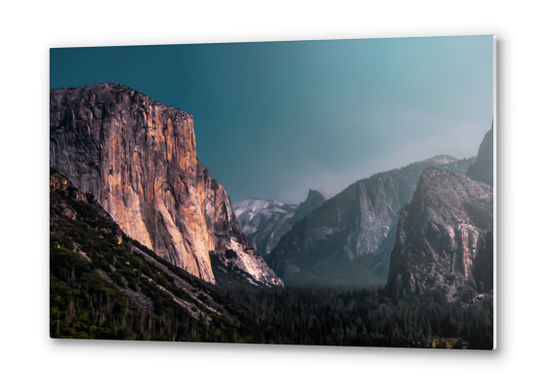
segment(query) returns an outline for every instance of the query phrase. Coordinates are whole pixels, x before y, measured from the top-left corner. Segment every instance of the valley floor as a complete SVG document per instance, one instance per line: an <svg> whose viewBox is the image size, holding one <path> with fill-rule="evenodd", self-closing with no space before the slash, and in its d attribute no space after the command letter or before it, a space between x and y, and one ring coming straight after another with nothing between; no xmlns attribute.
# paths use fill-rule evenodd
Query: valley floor
<svg viewBox="0 0 542 384"><path fill-rule="evenodd" d="M445 348L493 349L493 297L474 304L448 303L441 291L425 297L411 297L398 301L391 301L381 289L366 290L360 289L286 288L281 290L252 292L238 292L232 295L234 299L252 308L254 316L250 337L250 342L315 345Z"/></svg>

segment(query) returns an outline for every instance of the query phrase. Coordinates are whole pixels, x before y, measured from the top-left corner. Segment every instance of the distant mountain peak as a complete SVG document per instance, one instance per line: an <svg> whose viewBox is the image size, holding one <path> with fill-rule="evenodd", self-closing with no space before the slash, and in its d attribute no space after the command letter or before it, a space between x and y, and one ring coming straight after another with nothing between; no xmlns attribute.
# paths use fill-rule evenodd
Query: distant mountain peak
<svg viewBox="0 0 542 384"><path fill-rule="evenodd" d="M321 206L324 202L328 200L335 195L327 191L321 189L317 190L310 189L307 196L306 200L299 204L299 206L294 215L292 221L292 223L302 220L305 216Z"/></svg>
<svg viewBox="0 0 542 384"><path fill-rule="evenodd" d="M321 189L314 189L316 190L310 189L309 192L309 196L311 193L319 193L325 200L329 200L331 198L335 196L336 195L328 191Z"/></svg>
<svg viewBox="0 0 542 384"><path fill-rule="evenodd" d="M491 128L485 135L480 145L475 163L470 166L467 172L467 176L475 180L483 182L489 185L493 185L493 173L494 169L493 162L493 123Z"/></svg>
<svg viewBox="0 0 542 384"><path fill-rule="evenodd" d="M240 225L242 230L247 237L251 246L256 249L264 255L270 252L277 244L281 236L291 228L291 224L287 221L292 218L298 206L293 204L287 204L275 199L266 200L264 199L251 197L237 202L233 206L235 215Z"/></svg>
<svg viewBox="0 0 542 384"><path fill-rule="evenodd" d="M275 199L266 200L252 197L236 202L233 206L236 217L244 233L247 237L252 247L257 248L262 255L267 255L276 247L281 237L290 230L295 223L301 220L308 214L318 208L326 201L335 196L331 193L321 189L310 189L306 199L298 205L296 204L287 204Z"/></svg>
<svg viewBox="0 0 542 384"><path fill-rule="evenodd" d="M443 164L447 164L458 161L458 159L452 156L447 155L445 154L441 154L428 159L423 162L426 163Z"/></svg>

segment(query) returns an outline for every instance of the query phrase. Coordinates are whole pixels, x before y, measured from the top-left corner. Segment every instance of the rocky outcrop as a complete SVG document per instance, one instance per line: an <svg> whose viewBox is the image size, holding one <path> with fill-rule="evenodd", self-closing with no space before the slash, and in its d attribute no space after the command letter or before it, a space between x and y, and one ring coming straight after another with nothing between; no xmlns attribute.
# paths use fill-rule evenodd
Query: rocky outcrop
<svg viewBox="0 0 542 384"><path fill-rule="evenodd" d="M484 183L473 180L461 173L429 167L422 173L411 203L403 207L399 213L397 234L394 248L391 255L390 273L387 284L387 292L396 299L409 294L421 294L434 289L443 289L448 301L473 302L493 289L493 195L492 188Z"/></svg>
<svg viewBox="0 0 542 384"><path fill-rule="evenodd" d="M238 268L248 273L255 279L268 285L283 284L267 266L258 253L249 250L248 242L237 223L230 200L225 190L197 159L193 120L190 114L165 105L126 87L113 84L98 84L83 88L50 91L50 163L83 192L90 192L119 225L124 232L170 262L211 283L216 283L209 254L224 254L228 250L235 250L237 256L234 262Z"/></svg>
<svg viewBox="0 0 542 384"><path fill-rule="evenodd" d="M320 206L333 195L325 191L319 190L310 190L306 200L298 205L292 204L285 204L278 200L265 200L252 197L237 202L233 205L235 214L242 229L248 239L250 244L260 252L264 257L270 253L277 245L281 237L289 231L295 223Z"/></svg>
<svg viewBox="0 0 542 384"><path fill-rule="evenodd" d="M398 213L401 207L411 201L418 179L425 168L433 166L457 170L465 172L474 159L458 160L450 156L440 155L428 160L412 164L405 167L377 174L353 184L296 223L288 233L282 237L278 245L266 259L273 270L289 284L348 285L360 285L385 284L389 268L390 256L395 240Z"/></svg>
<svg viewBox="0 0 542 384"><path fill-rule="evenodd" d="M493 124L491 129L486 133L480 146L477 157L476 162L470 166L467 172L467 176L475 180L483 182L489 185L493 185L493 173L494 169L493 160Z"/></svg>

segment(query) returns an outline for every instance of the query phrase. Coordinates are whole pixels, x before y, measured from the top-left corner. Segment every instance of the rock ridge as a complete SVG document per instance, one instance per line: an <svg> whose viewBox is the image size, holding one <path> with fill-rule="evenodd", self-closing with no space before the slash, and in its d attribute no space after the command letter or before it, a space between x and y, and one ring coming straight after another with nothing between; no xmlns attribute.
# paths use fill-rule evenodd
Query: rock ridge
<svg viewBox="0 0 542 384"><path fill-rule="evenodd" d="M387 291L393 298L401 298L409 294L422 294L433 289L443 289L448 301L473 302L491 291L493 287L493 195L492 188L484 183L473 180L461 173L435 168L427 168L421 175L412 202L402 207L398 219L396 240L391 256L390 271L387 284Z"/></svg>

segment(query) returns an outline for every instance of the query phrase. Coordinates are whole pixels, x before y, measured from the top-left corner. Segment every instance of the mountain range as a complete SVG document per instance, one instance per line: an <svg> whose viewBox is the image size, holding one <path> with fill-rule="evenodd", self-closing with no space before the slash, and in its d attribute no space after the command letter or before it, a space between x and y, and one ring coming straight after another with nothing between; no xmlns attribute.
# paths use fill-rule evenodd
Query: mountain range
<svg viewBox="0 0 542 384"><path fill-rule="evenodd" d="M285 204L278 200L266 200L252 197L236 202L233 206L236 217L251 246L257 249L264 257L270 253L277 245L281 237L289 231L295 223L301 220L304 216L320 206L327 200L334 195L324 190L309 190L306 200L298 205L292 204Z"/></svg>
<svg viewBox="0 0 542 384"><path fill-rule="evenodd" d="M466 173L469 166L474 163L474 158L459 160L451 156L439 155L424 161L411 164L402 168L380 173L354 183L293 225L292 229L281 238L278 245L265 259L275 272L289 284L300 285L347 285L364 286L385 284L389 271L390 255L394 245L397 228L397 218L400 208L411 201L418 181L424 169L431 167L445 168Z"/></svg>
<svg viewBox="0 0 542 384"><path fill-rule="evenodd" d="M203 281L224 288L252 287L257 288L303 285L324 286L386 286L386 293L396 299L439 289L444 291L448 301L474 302L490 295L493 287L492 273L493 201L493 127L484 137L476 158L459 160L451 156L441 155L359 180L334 196L324 191L310 190L305 201L297 205L252 197L232 204L223 186L215 180L197 158L192 115L155 101L144 95L121 85L97 84L89 87L52 90L50 94L50 161L55 177L51 191L64 190L62 185L69 185L77 200L94 204L105 212L118 229L110 228L119 243L128 240L138 248L130 250L143 257L153 255ZM52 202L51 206L72 220L86 220L78 205ZM125 293L137 301L137 295Z"/></svg>

